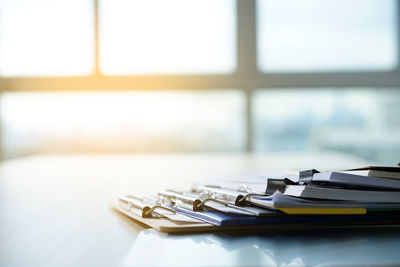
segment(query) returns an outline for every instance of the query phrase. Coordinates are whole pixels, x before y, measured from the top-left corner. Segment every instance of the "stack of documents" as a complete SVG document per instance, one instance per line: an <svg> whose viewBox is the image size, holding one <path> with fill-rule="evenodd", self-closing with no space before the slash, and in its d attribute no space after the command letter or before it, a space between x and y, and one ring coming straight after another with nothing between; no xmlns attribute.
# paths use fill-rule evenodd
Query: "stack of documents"
<svg viewBox="0 0 400 267"><path fill-rule="evenodd" d="M357 226L362 225L380 225L385 224L400 225L400 167L381 167L371 166L363 168L341 171L320 172L316 170L301 171L298 175L288 175L280 177L261 176L256 178L245 178L228 181L212 181L206 184L194 184L190 190L186 191L164 190L148 197L124 196L118 199L117 209L132 218L159 230L169 232L198 231L241 230L270 230L279 228L286 229L309 227Z"/></svg>

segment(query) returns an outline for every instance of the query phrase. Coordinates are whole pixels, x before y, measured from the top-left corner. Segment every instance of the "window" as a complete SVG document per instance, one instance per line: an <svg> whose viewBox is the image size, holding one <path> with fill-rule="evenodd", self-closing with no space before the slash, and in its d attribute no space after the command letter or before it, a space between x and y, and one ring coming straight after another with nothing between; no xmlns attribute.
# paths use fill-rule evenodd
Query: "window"
<svg viewBox="0 0 400 267"><path fill-rule="evenodd" d="M2 122L4 146L4 153L6 157L12 157L40 152L60 153L65 152L141 152L195 151L199 152L214 151L242 151L244 147L244 104L242 92L238 90L216 90L210 91L135 91L131 92L114 90L110 92L88 92L4 93L2 100Z"/></svg>
<svg viewBox="0 0 400 267"><path fill-rule="evenodd" d="M293 90L257 90L254 95L254 103L255 147L258 152L278 152L282 151L299 152L313 151L318 152L325 151L340 152L364 158L373 162L379 162L392 165L396 165L400 156L400 90L396 88L387 89L365 88L348 88L342 91L335 88L317 88L311 89L297 88Z"/></svg>
<svg viewBox="0 0 400 267"><path fill-rule="evenodd" d="M94 28L93 3L89 0L0 0L0 76L60 76L89 75L94 71Z"/></svg>
<svg viewBox="0 0 400 267"><path fill-rule="evenodd" d="M205 0L199 1L177 0L150 0L146 1L136 0L101 0L100 5L100 70L108 75L142 74L232 73L236 66L235 35L235 2L231 0Z"/></svg>
<svg viewBox="0 0 400 267"><path fill-rule="evenodd" d="M397 66L396 5L395 0L307 0L259 0L258 5L259 66L262 70L270 72L343 71L368 71L373 70L382 71L392 70Z"/></svg>
<svg viewBox="0 0 400 267"><path fill-rule="evenodd" d="M129 151L244 151L253 152L300 151L338 151L359 156L381 163L397 155L388 144L398 145L400 136L397 132L400 120L397 115L400 83L399 50L399 0L151 0L147 1L125 0L0 0L0 86L4 92L2 98L3 140L7 155L12 156L39 151L58 151L56 146L62 143L76 144L86 139L80 147L82 151L114 151L118 146ZM57 130L48 128L52 123L61 129L65 126L54 120L54 114L62 118L72 106L77 106L81 117L72 111L68 136L63 136ZM358 145L345 142L343 138L358 136L366 130ZM97 126L89 127L85 123L95 117L94 113L102 115ZM128 140L132 136L132 143L123 148L117 140ZM22 129L36 133L27 138ZM112 129L121 129L109 135L101 132L112 132ZM52 132L53 138L45 138L47 132ZM33 122L43 128L34 130ZM75 141L74 136L82 136L82 140ZM40 95L49 102L42 102ZM175 109L182 111L172 115Z"/></svg>

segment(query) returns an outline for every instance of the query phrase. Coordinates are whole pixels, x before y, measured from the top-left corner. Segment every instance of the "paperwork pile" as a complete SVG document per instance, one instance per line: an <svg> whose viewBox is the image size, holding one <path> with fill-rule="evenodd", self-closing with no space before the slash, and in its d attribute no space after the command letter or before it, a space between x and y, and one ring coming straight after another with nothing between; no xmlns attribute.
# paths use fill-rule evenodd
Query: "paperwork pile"
<svg viewBox="0 0 400 267"><path fill-rule="evenodd" d="M198 231L241 230L270 230L278 228L288 229L310 227L356 226L361 225L380 225L385 224L400 225L400 167L382 167L372 166L344 171L322 172L315 170L303 171L296 175L277 177L266 177L262 176L255 179L243 179L228 181L212 181L206 184L196 184L188 191L163 190L150 197L123 196L118 199L117 209L132 218L159 230L169 232Z"/></svg>

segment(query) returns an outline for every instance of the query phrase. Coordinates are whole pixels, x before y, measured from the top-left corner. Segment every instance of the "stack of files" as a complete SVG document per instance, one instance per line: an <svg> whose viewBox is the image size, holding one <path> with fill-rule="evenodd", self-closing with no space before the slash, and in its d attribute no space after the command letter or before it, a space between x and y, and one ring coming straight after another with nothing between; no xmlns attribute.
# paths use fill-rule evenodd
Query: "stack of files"
<svg viewBox="0 0 400 267"><path fill-rule="evenodd" d="M166 232L197 232L230 230L234 231L239 230L261 231L266 230L307 228L370 225L400 225L400 167L366 167L350 170L322 172L314 170L301 171L297 176L270 177L266 176L258 179L243 179L231 181L211 181L206 184L194 184L190 190L185 191L163 190L149 197L141 198L133 196L123 196L119 198L116 207L119 211L132 218L153 228Z"/></svg>

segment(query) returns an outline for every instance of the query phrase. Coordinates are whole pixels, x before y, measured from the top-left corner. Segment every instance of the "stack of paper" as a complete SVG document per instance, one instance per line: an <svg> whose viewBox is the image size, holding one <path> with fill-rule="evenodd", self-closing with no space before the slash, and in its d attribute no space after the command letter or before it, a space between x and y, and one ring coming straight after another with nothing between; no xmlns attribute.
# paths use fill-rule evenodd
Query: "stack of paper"
<svg viewBox="0 0 400 267"><path fill-rule="evenodd" d="M350 170L327 172L319 172L315 170L300 172L298 176L285 176L278 178L261 177L257 179L244 179L228 181L212 181L206 184L195 184L190 190L182 192L171 190L164 190L151 197L139 198L132 196L126 196L119 198L118 209L127 215L154 228L164 231L212 231L234 229L258 230L279 227L319 226L354 225L400 224L400 168L394 167L368 167Z"/></svg>

